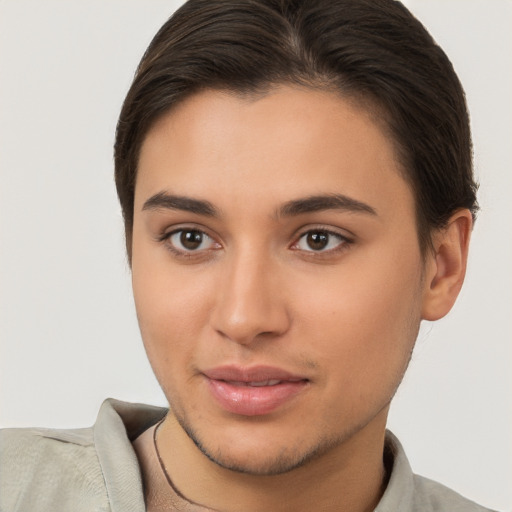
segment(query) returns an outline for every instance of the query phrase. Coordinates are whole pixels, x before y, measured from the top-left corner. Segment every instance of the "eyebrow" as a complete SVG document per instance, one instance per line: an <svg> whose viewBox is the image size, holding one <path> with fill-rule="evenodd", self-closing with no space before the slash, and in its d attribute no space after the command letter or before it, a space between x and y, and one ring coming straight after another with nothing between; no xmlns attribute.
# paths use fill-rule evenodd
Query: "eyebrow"
<svg viewBox="0 0 512 512"><path fill-rule="evenodd" d="M351 212L364 213L372 215L377 215L376 210L369 205L357 200L341 194L328 194L326 195L314 195L287 202L278 209L278 216L285 217L297 216L303 214L317 212L327 210L342 210ZM192 213L209 217L219 217L219 210L209 201L196 199L185 196L174 195L162 191L150 197L143 205L142 210L155 210L166 209L187 211Z"/></svg>
<svg viewBox="0 0 512 512"><path fill-rule="evenodd" d="M377 211L369 205L357 200L341 194L330 194L326 195L315 195L287 202L279 210L279 216L297 216L302 214L322 211L327 210L342 210L350 212L365 213L372 215L377 215Z"/></svg>
<svg viewBox="0 0 512 512"><path fill-rule="evenodd" d="M165 192L159 192L148 199L143 205L142 210L158 210L162 209L181 210L209 217L218 217L218 211L210 201L195 199L189 197L169 194Z"/></svg>

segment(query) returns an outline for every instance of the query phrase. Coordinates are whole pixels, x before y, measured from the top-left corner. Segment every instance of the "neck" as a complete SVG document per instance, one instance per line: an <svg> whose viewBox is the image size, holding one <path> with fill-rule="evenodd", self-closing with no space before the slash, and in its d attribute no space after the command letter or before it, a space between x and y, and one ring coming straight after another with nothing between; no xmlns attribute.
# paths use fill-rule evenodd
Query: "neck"
<svg viewBox="0 0 512 512"><path fill-rule="evenodd" d="M169 477L177 491L189 500L207 507L228 512L243 510L247 512L266 510L281 512L308 510L366 512L374 510L383 492L386 479L383 458L385 427L387 410L383 410L371 423L343 442L304 465L284 474L265 476L240 473L221 467L210 460L197 448L172 415L168 416L159 429L158 438L158 450Z"/></svg>

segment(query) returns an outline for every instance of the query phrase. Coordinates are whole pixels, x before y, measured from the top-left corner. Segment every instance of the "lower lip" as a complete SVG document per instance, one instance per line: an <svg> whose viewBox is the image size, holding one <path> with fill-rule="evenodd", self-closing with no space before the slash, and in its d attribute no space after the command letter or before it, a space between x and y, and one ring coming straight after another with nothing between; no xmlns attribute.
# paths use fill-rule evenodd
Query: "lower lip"
<svg viewBox="0 0 512 512"><path fill-rule="evenodd" d="M290 400L307 387L308 381L304 380L295 382L285 381L279 384L272 386L263 386L259 387L234 385L226 381L211 379L208 378L207 381L211 392L213 396L223 409L229 412L240 415L249 416L253 416L269 414Z"/></svg>

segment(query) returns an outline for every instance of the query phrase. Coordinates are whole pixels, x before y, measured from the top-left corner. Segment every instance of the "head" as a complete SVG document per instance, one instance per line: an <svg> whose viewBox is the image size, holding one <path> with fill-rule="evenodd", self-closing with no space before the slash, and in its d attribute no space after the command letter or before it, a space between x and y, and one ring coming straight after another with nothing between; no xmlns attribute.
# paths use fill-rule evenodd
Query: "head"
<svg viewBox="0 0 512 512"><path fill-rule="evenodd" d="M421 319L437 319L448 312L462 283L469 232L476 205L467 114L462 89L447 57L402 5L391 0L246 0L192 0L179 9L157 34L143 58L121 112L115 149L116 181L125 221L127 248L132 267L135 298L140 327L149 358L179 424L201 451L222 467L262 475L289 471L325 454L363 432L383 433L388 405L407 366ZM240 382L283 381L278 384L261 386L238 386Z"/></svg>
<svg viewBox="0 0 512 512"><path fill-rule="evenodd" d="M239 1L223 0L192 0L183 5L160 29L141 60L134 80L125 100L118 124L115 148L115 168L116 184L124 218L127 252L130 260L133 220L133 205L140 149L148 131L158 118L193 94L205 89L224 90L246 95L262 94L280 84L294 84L316 89L335 91L343 97L357 102L379 119L393 142L401 160L401 169L415 196L419 243L423 252L429 248L433 231L444 226L454 211L467 207L475 217L477 211L476 188L472 171L472 150L468 116L463 89L448 58L420 23L398 2L391 0L326 0L304 1L282 0Z"/></svg>

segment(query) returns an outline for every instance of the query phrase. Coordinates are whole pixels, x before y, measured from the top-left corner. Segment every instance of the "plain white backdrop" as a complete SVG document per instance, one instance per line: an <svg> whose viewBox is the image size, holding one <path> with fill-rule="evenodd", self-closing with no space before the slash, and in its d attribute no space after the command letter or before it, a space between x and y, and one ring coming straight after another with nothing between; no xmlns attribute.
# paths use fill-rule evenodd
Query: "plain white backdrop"
<svg viewBox="0 0 512 512"><path fill-rule="evenodd" d="M92 424L101 402L106 396L165 405L165 401L146 360L137 326L130 290L130 276L124 253L121 216L114 189L112 147L117 116L137 63L154 33L181 2L168 0L98 0L78 1L0 0L0 426L78 427ZM475 227L467 280L459 301L446 320L423 326L410 368L392 407L389 426L403 441L414 471L442 482L474 500L500 510L512 510L512 213L512 190L512 2L508 0L409 0L406 4L420 18L449 55L465 87L472 117L476 171L481 182L480 199L482 211Z"/></svg>

